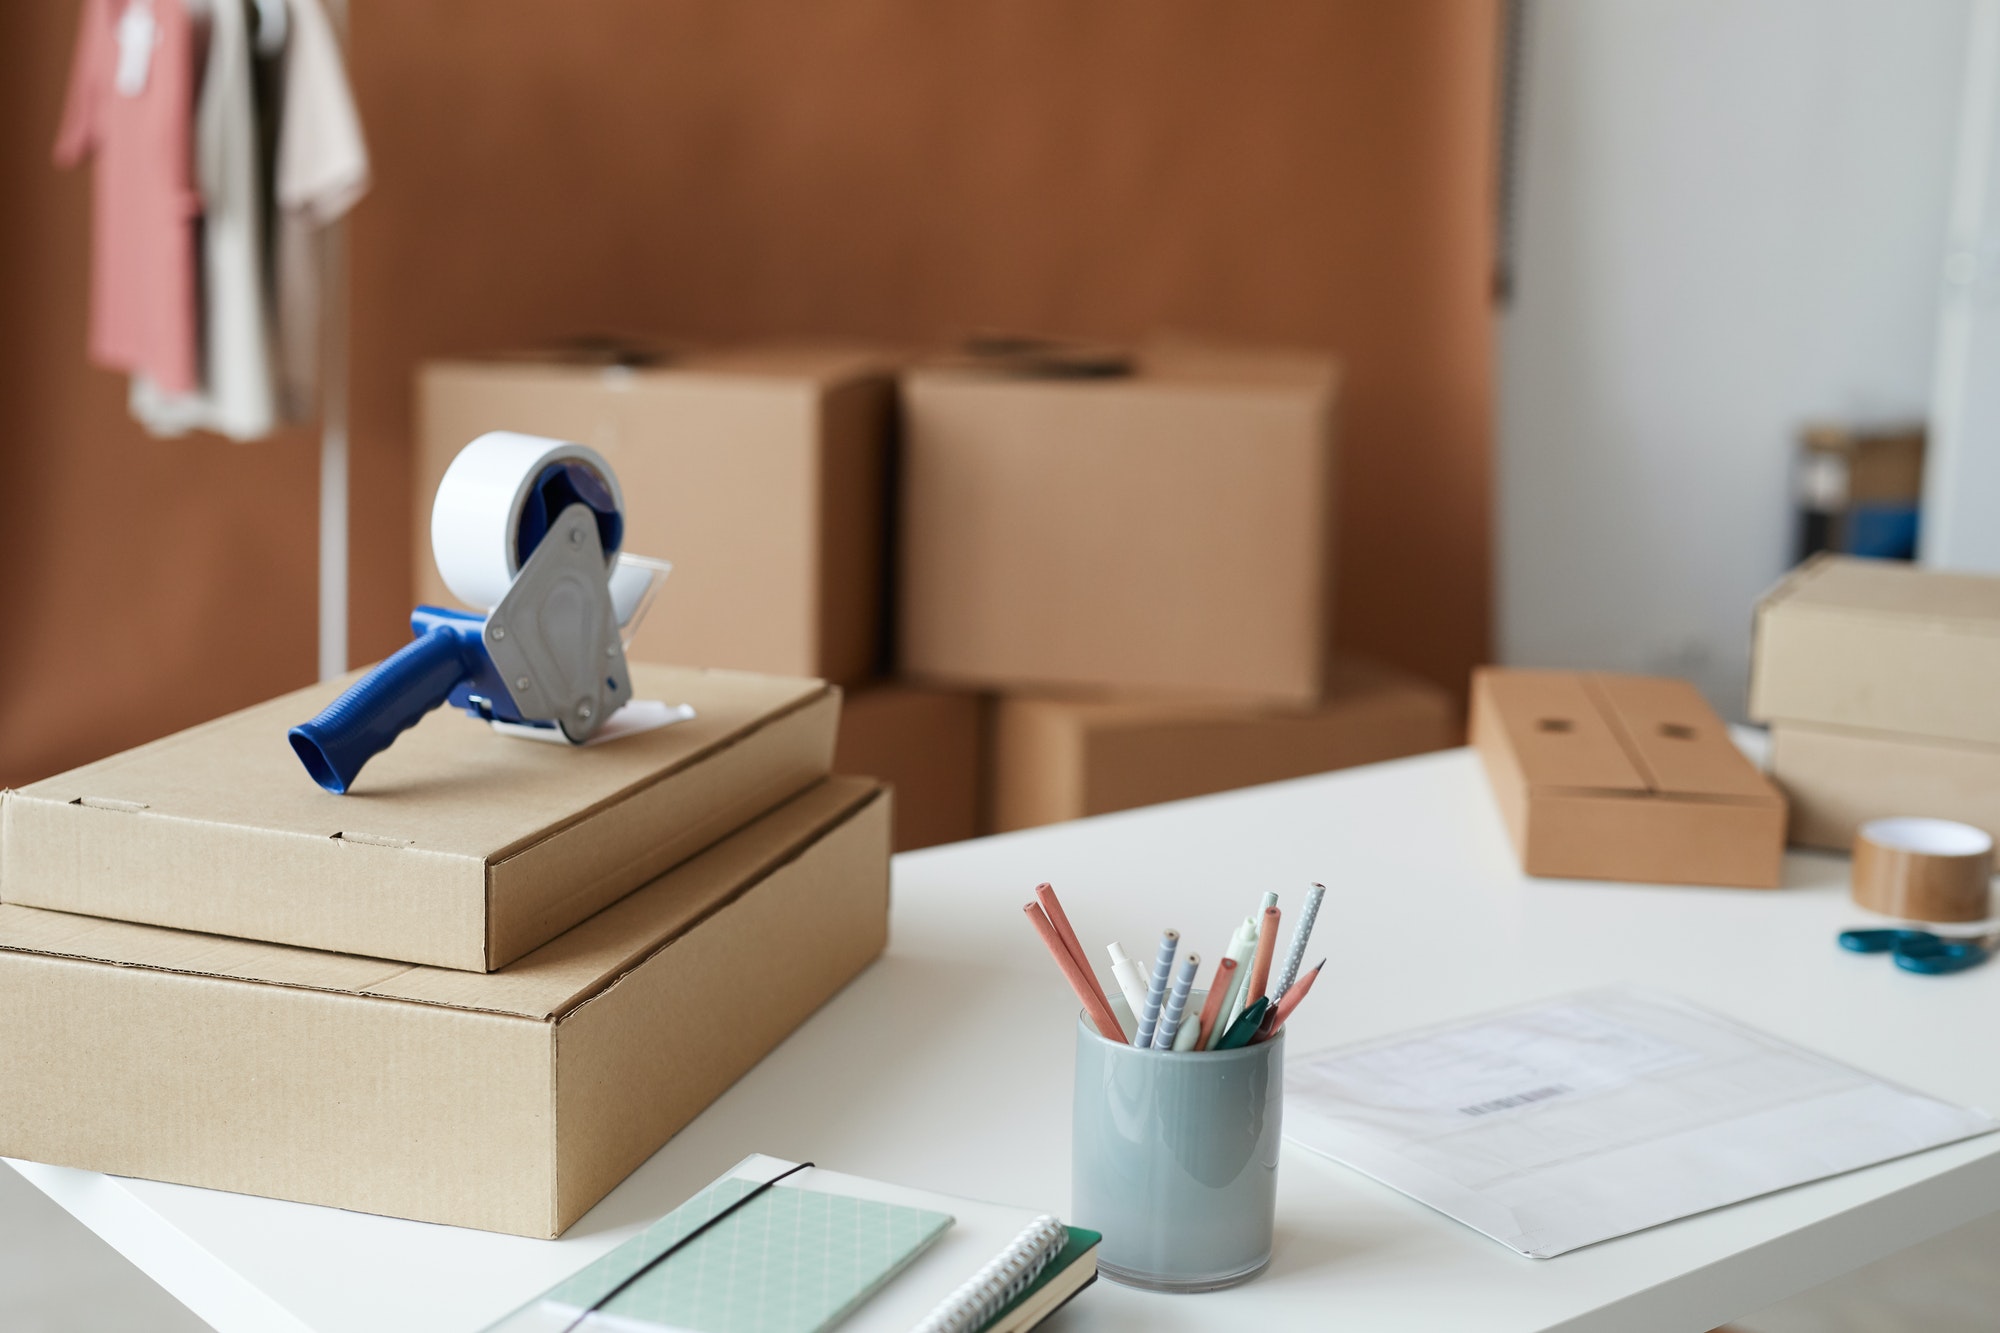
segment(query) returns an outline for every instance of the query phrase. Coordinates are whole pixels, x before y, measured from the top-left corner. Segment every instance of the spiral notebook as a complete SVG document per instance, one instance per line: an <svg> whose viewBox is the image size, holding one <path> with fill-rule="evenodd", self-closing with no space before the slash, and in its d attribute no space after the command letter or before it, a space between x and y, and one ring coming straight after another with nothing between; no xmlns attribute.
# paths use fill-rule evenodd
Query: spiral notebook
<svg viewBox="0 0 2000 1333"><path fill-rule="evenodd" d="M759 1188L796 1165L760 1154L747 1159L685 1204L500 1322L488 1333L820 1333L837 1328L846 1333L1020 1333L1034 1327L1095 1279L1097 1235L1021 1210L915 1191L815 1168L802 1169L767 1188Z"/></svg>

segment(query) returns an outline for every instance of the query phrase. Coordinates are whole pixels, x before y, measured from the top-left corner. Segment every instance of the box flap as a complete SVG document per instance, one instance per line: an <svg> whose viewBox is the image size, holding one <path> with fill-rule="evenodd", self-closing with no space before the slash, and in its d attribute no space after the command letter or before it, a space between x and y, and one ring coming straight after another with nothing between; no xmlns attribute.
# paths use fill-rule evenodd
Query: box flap
<svg viewBox="0 0 2000 1333"><path fill-rule="evenodd" d="M1760 601L1760 615L1802 611L1891 618L1903 622L1929 622L1943 629L2000 636L2000 577L1923 569L1907 562L1822 554L1793 571Z"/></svg>
<svg viewBox="0 0 2000 1333"><path fill-rule="evenodd" d="M1692 684L1675 679L1597 673L1586 678L1651 789L1662 794L1778 801L1779 794L1734 745L1722 721Z"/></svg>
<svg viewBox="0 0 2000 1333"><path fill-rule="evenodd" d="M1479 673L1527 783L1533 787L1554 787L1644 794L1651 789L1646 775L1637 766L1579 672L1512 669L1484 669Z"/></svg>
<svg viewBox="0 0 2000 1333"><path fill-rule="evenodd" d="M579 356L574 348L555 347L498 353L484 357L426 362L425 373L495 372L517 379L525 373L572 381L605 381L653 386L695 381L703 377L771 381L774 387L828 387L859 379L888 378L906 358L894 348L851 343L801 341L760 343L704 348L680 348L644 342L633 343L637 357Z"/></svg>
<svg viewBox="0 0 2000 1333"><path fill-rule="evenodd" d="M552 1019L600 990L668 942L759 881L882 794L880 785L867 779L829 778L502 970L485 974L396 963L72 915L9 904L0 906L0 949L49 954L114 964L420 1002L537 1019Z"/></svg>
<svg viewBox="0 0 2000 1333"><path fill-rule="evenodd" d="M816 680L633 663L633 697L691 704L697 715L689 721L597 746L578 748L507 737L454 709L437 709L369 763L352 794L335 797L309 779L287 741L287 729L314 716L356 677L321 683L22 788L14 796L31 800L83 804L226 825L493 860L534 843L599 808L714 754L769 721L823 696L830 687Z"/></svg>

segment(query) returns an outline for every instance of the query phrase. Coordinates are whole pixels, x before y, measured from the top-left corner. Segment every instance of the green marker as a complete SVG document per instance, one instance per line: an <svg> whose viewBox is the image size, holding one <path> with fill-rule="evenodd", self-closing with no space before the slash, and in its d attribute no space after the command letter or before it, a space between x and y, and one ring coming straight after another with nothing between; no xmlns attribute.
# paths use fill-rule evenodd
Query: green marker
<svg viewBox="0 0 2000 1333"><path fill-rule="evenodd" d="M1218 1050L1228 1050L1246 1046L1255 1035L1269 1006L1269 996L1260 996L1248 1006L1213 1049Z"/></svg>

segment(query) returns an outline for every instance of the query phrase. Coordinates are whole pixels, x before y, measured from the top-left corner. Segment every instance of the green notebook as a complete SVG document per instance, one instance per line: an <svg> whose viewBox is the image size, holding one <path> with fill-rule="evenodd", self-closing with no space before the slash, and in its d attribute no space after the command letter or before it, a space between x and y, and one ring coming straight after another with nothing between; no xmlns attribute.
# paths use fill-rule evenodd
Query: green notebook
<svg viewBox="0 0 2000 1333"><path fill-rule="evenodd" d="M952 1225L951 1215L802 1188L774 1188L729 1216L604 1304L586 1326L592 1329L698 1330L702 1333L820 1333L835 1326ZM722 1180L544 1295L541 1304L576 1314L589 1309L670 1246L757 1187L757 1181L731 1177Z"/></svg>

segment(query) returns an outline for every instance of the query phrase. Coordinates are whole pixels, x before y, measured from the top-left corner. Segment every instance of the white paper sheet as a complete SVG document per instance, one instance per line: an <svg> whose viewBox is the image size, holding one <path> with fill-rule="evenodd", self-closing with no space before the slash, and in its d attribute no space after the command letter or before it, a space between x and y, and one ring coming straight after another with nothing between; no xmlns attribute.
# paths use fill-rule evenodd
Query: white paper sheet
<svg viewBox="0 0 2000 1333"><path fill-rule="evenodd" d="M1720 1206L1992 1131L1995 1118L1903 1089L1662 993L1614 987L1302 1058L1286 1073L1286 1137L1381 1181L1530 1257L1542 1258Z"/></svg>

